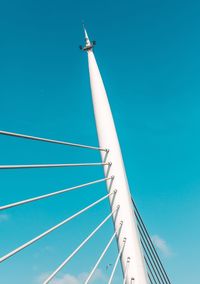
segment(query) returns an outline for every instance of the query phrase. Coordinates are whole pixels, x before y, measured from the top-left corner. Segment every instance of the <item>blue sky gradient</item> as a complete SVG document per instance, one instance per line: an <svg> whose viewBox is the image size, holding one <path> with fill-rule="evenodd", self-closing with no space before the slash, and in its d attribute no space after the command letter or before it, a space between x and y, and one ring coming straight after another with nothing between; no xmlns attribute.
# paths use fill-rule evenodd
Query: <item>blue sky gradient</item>
<svg viewBox="0 0 200 284"><path fill-rule="evenodd" d="M160 255L173 283L199 284L199 257L200 251L199 240L200 230L198 224L200 216L200 177L199 173L200 155L200 86L199 82L200 68L200 38L199 34L200 20L200 1L171 0L167 1L104 1L53 1L49 0L31 1L17 1L9 0L0 2L0 129L9 131L93 145L98 145L91 100L86 57L77 47L84 42L81 21L85 21L90 38L97 41L95 53L107 90L120 140L131 190L151 235L161 240ZM37 284L42 275L50 272L60 264L76 246L109 212L108 201L93 209L7 261L0 266L0 284ZM106 193L105 185L102 184L18 208L14 208L0 214L0 255L4 254L64 219ZM75 185L103 177L102 168L67 169L45 169L6 171L0 171L0 201L2 205L8 203ZM0 136L0 164L91 162L101 161L98 152ZM108 222L98 234L62 272L60 278L67 274L76 276L89 271L113 232L112 222ZM115 242L102 264L99 278L95 283L102 283L110 272L106 270L107 263L113 263L117 253ZM121 272L119 267L115 283L121 283Z"/></svg>

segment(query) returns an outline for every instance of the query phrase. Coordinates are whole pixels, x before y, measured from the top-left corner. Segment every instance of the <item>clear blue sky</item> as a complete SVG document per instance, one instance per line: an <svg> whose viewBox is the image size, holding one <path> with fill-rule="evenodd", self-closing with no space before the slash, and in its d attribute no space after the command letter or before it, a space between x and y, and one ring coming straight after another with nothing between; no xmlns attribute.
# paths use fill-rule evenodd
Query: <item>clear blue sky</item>
<svg viewBox="0 0 200 284"><path fill-rule="evenodd" d="M96 145L97 139L91 101L86 56L77 48L83 41L81 22L84 18L91 39L95 39L97 43L95 54L104 79L119 135L132 193L150 232L160 247L160 255L174 284L199 284L199 259L200 177L199 173L200 157L199 147L200 143L200 38L199 34L200 20L200 1L171 0L167 1L148 0L134 1L66 1L62 0L18 1L7 0L0 3L0 129L33 135ZM37 284L43 274L51 272L95 226L109 211L108 203L104 203L9 260L0 266L0 283L5 284ZM105 185L100 185L10 210L0 214L0 254L3 255L106 193ZM6 171L0 172L0 203L4 204L22 199L89 181L103 176L102 169L66 169ZM100 161L98 153L86 150L69 149L58 145L50 145L12 138L0 137L0 164L29 163L54 163ZM104 228L59 275L61 284L66 274L79 277L81 273L89 271L114 230L109 222ZM111 273L105 269L107 263L112 263L117 253L115 243L100 268L103 275ZM120 268L115 283L120 283ZM104 283L101 278L94 283Z"/></svg>

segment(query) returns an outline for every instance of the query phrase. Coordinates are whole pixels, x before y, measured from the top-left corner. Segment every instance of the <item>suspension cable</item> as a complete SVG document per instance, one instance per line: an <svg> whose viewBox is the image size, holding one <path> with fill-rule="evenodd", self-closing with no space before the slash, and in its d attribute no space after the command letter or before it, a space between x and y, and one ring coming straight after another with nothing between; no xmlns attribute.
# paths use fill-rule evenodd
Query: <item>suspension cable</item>
<svg viewBox="0 0 200 284"><path fill-rule="evenodd" d="M157 284L157 282L152 271L150 266L145 256L144 255L144 259L149 271L151 276L152 276L153 279L155 284Z"/></svg>
<svg viewBox="0 0 200 284"><path fill-rule="evenodd" d="M149 273L147 272L148 277L151 284L153 284L153 282Z"/></svg>
<svg viewBox="0 0 200 284"><path fill-rule="evenodd" d="M50 193L35 197L27 199L13 203L7 205L1 206L0 207L0 211L3 210L10 209L10 208L22 205L39 200L51 197L57 195L61 194L74 190L88 186L95 184L111 179L115 178L113 177L108 177L110 178L105 178L97 180L83 184L76 186L65 189L64 189Z"/></svg>
<svg viewBox="0 0 200 284"><path fill-rule="evenodd" d="M118 212L119 206L109 214L94 230L84 239L81 243L63 262L43 283L44 284L48 284L61 269L70 261L73 257L92 237L111 217L117 210Z"/></svg>
<svg viewBox="0 0 200 284"><path fill-rule="evenodd" d="M127 263L126 264L124 276L123 280L123 284L126 284L127 277L130 263L130 257L127 258Z"/></svg>
<svg viewBox="0 0 200 284"><path fill-rule="evenodd" d="M149 263L150 263L153 270L160 284L164 281L164 283L167 283L163 277L160 275L163 274L159 272L161 272L154 259L154 256L152 254L150 248L149 250L149 246L143 233L141 230L140 226L138 224L138 228L141 238L141 243L145 253L146 254L148 259L149 259ZM158 276L159 274L159 278ZM160 280L159 279L160 276ZM159 281L161 280L161 282Z"/></svg>
<svg viewBox="0 0 200 284"><path fill-rule="evenodd" d="M159 267L163 277L164 277L166 282L170 284L171 284L170 280L163 266L158 254L156 250L149 234L145 225L134 201L132 197L132 202L135 210L134 210L136 218L138 222L139 224L140 222L141 229L142 229L147 241L149 245L149 247L153 255L156 262Z"/></svg>
<svg viewBox="0 0 200 284"><path fill-rule="evenodd" d="M126 237L123 241L123 244L120 249L115 262L113 268L109 279L108 284L111 284L114 276L114 274L116 270L116 268L118 264L120 258L123 252L125 245L126 241Z"/></svg>
<svg viewBox="0 0 200 284"><path fill-rule="evenodd" d="M115 237L121 230L121 229L123 222L120 222L120 225L118 229L116 230L115 230L114 234L113 234L105 248L100 256L92 270L87 278L84 283L84 284L88 284L93 275L97 268L99 264L103 258L110 246Z"/></svg>
<svg viewBox="0 0 200 284"><path fill-rule="evenodd" d="M110 163L74 163L72 164L40 164L22 165L0 165L0 170L2 169L6 170L7 169L19 169L36 168L49 168L66 167L74 167L91 166L99 166L110 165Z"/></svg>
<svg viewBox="0 0 200 284"><path fill-rule="evenodd" d="M163 284L160 282L160 280L157 273L158 271L154 266L152 262L150 257L149 256L144 244L141 238L141 243L146 256L151 267L153 271L155 276L156 276L156 280L157 279L159 284ZM162 277L161 280L162 282Z"/></svg>
<svg viewBox="0 0 200 284"><path fill-rule="evenodd" d="M168 282L165 277L161 268L159 265L159 264L154 254L153 253L152 247L151 246L149 240L146 235L142 225L139 219L138 220L138 216L136 214L136 218L138 222L138 229L142 239L151 258L153 262L152 267L154 263L155 268L158 273L160 277L161 281L164 281L164 283L168 283ZM162 278L161 276L162 274ZM145 251L145 248L144 249Z"/></svg>
<svg viewBox="0 0 200 284"><path fill-rule="evenodd" d="M116 190L115 190L99 199L93 203L79 211L73 215L64 220L56 225L47 230L41 234L34 238L22 245L15 249L9 253L0 258L0 263L6 260L17 253L29 246L37 241L55 230L73 219L89 209L93 207L99 203L106 199L111 195L116 193Z"/></svg>
<svg viewBox="0 0 200 284"><path fill-rule="evenodd" d="M91 146L80 144L73 143L69 142L59 141L60 140L55 140L33 136L21 134L11 132L3 131L1 129L0 134L10 136L21 138L27 139L40 141L52 143L56 144L60 144L75 147L85 148L89 149L103 151L108 151L108 150L103 148Z"/></svg>

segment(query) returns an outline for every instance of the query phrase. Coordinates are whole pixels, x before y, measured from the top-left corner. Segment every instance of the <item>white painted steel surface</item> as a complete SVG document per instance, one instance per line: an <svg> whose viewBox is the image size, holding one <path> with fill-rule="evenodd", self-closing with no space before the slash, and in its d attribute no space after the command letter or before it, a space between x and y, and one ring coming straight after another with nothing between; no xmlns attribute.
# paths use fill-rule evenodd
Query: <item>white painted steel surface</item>
<svg viewBox="0 0 200 284"><path fill-rule="evenodd" d="M72 253L67 257L53 273L42 283L44 284L48 284L62 268L73 258L86 243L93 237L96 233L110 218L118 210L119 209L117 208L107 216L92 232L86 237Z"/></svg>
<svg viewBox="0 0 200 284"><path fill-rule="evenodd" d="M0 258L0 263L6 260L22 250L36 242L44 237L57 229L67 223L80 215L88 210L101 202L106 199L110 196L114 194L114 195L116 194L116 190L114 191L113 191L103 197L99 199L93 203L82 209L73 215L64 220L56 225L52 227L36 237L27 242L15 249L9 253Z"/></svg>
<svg viewBox="0 0 200 284"><path fill-rule="evenodd" d="M102 151L106 151L106 149L102 149L98 147L91 146L80 144L74 143L63 141L48 139L49 138L44 138L33 136L22 134L16 133L5 131L0 130L0 135L4 135L16 137L21 138L33 140L45 142L57 144L69 146L90 149Z"/></svg>
<svg viewBox="0 0 200 284"><path fill-rule="evenodd" d="M108 177L110 178L106 178L98 180L97 180L83 184L72 187L57 191L46 194L31 198L23 200L13 203L8 204L3 206L0 206L0 211L3 210L10 209L10 208L26 204L28 203L37 201L42 199L51 197L57 195L72 191L78 189L95 184L108 180L112 180L112 177Z"/></svg>
<svg viewBox="0 0 200 284"><path fill-rule="evenodd" d="M113 210L119 203L120 208L116 219L113 219L115 230L119 230L120 222L123 221L123 226L120 234L117 239L119 251L123 245L124 238L126 238L126 243L121 260L123 271L125 274L127 263L127 259L130 259L131 264L128 270L126 278L126 283L130 284L134 277L135 284L147 284L148 280L142 250L140 244L132 202L122 156L113 118L106 92L92 49L93 45L89 40L89 39L85 30L85 40L87 49L89 70L90 81L93 104L97 130L100 147L110 149L106 159L112 162L109 173L110 176L115 176L112 184L112 188L117 188L117 193L112 204L112 198L110 198L111 207ZM102 161L105 162L105 153L101 153ZM107 177L107 166L104 171ZM109 183L107 183L107 188L109 189Z"/></svg>

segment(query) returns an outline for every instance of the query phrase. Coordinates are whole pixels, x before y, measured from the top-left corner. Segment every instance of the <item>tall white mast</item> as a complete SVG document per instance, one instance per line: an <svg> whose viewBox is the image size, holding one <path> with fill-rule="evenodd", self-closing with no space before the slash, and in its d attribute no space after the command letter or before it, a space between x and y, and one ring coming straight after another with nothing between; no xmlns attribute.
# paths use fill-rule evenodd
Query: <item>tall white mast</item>
<svg viewBox="0 0 200 284"><path fill-rule="evenodd" d="M116 218L113 218L115 229L118 230L122 221L123 223L121 231L117 238L119 251L121 250L124 244L124 240L126 237L126 241L121 259L122 267L124 275L126 275L126 281L123 283L132 284L147 284L147 274L144 262L143 254L141 249L134 212L127 178L120 147L109 103L106 92L99 69L96 62L93 51L94 42L90 42L87 32L84 27L85 41L85 46L83 49L88 53L88 60L90 81L93 105L99 142L100 147L109 149L107 160L113 164L110 167L109 175L114 177L112 188L117 190L117 192L114 200L110 198L110 204L113 210L119 205L120 207ZM105 153L102 153L102 160L105 161ZM105 167L104 171L107 176L107 167ZM109 191L110 182L106 184Z"/></svg>

